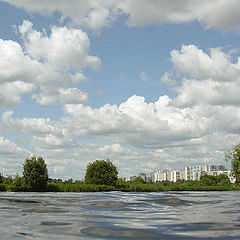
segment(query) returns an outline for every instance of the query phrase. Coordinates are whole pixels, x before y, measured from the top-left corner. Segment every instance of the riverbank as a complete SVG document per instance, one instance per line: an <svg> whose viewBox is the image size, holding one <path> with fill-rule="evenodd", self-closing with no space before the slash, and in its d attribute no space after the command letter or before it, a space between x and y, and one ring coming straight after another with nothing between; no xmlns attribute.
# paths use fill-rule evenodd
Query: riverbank
<svg viewBox="0 0 240 240"><path fill-rule="evenodd" d="M47 192L106 192L110 191L133 192L157 192L178 191L233 191L240 190L240 186L229 183L217 183L213 184L209 183L204 183L201 181L184 181L175 183L166 181L164 182L151 183L149 182L121 182L116 185L117 186L98 185L82 183L48 183ZM27 191L24 188L20 187L19 188L10 184L0 184L0 191L19 192Z"/></svg>

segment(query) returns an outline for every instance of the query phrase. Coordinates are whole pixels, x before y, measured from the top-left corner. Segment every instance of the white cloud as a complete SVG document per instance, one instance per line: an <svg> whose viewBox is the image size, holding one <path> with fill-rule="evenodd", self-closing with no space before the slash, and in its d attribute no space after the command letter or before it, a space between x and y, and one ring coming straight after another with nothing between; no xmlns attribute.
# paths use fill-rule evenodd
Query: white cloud
<svg viewBox="0 0 240 240"><path fill-rule="evenodd" d="M165 72L163 76L161 77L160 78L160 82L164 84L169 86L173 86L177 84L176 83L175 80L174 80L169 77L173 76L173 73Z"/></svg>
<svg viewBox="0 0 240 240"><path fill-rule="evenodd" d="M26 154L27 152L25 151L20 147L16 144L12 142L6 138L1 136L0 139L0 155L3 156L3 155L10 156L14 156L18 157L19 155L22 156L26 156Z"/></svg>
<svg viewBox="0 0 240 240"><path fill-rule="evenodd" d="M21 172L21 167L24 161L24 159L28 158L31 154L30 152L25 150L21 147L15 143L0 135L0 172L5 175L7 174L10 175L14 175Z"/></svg>
<svg viewBox="0 0 240 240"><path fill-rule="evenodd" d="M96 30L110 25L119 15L124 14L128 16L128 25L132 27L137 26L144 26L149 24L153 24L157 25L165 23L176 24L182 24L197 21L206 28L212 28L223 31L228 30L240 30L240 18L239 14L240 8L240 4L238 0L204 0L200 1L190 0L173 0L169 1L163 0L147 0L149 1L141 0L83 0L79 1L73 0L50 0L52 1L43 0L38 2L29 0L0 0L32 13L39 13L45 15L51 14L57 11L62 15L61 22L63 22L63 19L70 18L73 24L90 28Z"/></svg>
<svg viewBox="0 0 240 240"><path fill-rule="evenodd" d="M28 55L24 54L24 52L21 46L21 45L16 42L9 40L4 40L0 39L0 82L6 82L17 81L30 82L34 80L34 79L38 79L41 78L41 73L42 75L43 71L41 64L38 61L31 59Z"/></svg>
<svg viewBox="0 0 240 240"><path fill-rule="evenodd" d="M60 95L60 99L63 104L75 104L86 103L88 100L88 94L83 92L76 88L70 88L66 89L60 88L59 91Z"/></svg>
<svg viewBox="0 0 240 240"><path fill-rule="evenodd" d="M158 146L172 145L176 141L182 141L204 135L209 129L208 120L200 116L196 110L187 108L183 109L177 108L171 105L171 99L166 96L160 97L158 101L153 103L146 103L144 97L133 96L119 106L117 106L108 104L98 109L93 109L90 107L85 107L82 105L66 105L64 109L65 111L65 117L63 117L61 121L63 126L73 135L79 137L100 137L127 144L138 147L154 148Z"/></svg>
<svg viewBox="0 0 240 240"><path fill-rule="evenodd" d="M180 0L182 1L174 0L169 1L161 0L156 1L154 0L150 0L146 1L142 0L123 0L120 7L125 13L129 15L129 19L128 22L129 26L143 26L149 24L160 24L165 23L178 24L191 22L195 21L199 22L207 28L214 28L220 30L225 30L240 29L240 15L239 17L240 4L238 0L210 0L212 1L206 0L199 1L189 0Z"/></svg>
<svg viewBox="0 0 240 240"><path fill-rule="evenodd" d="M53 122L48 118L22 118L24 119L13 118L12 116L14 112L12 111L8 111L3 113L1 119L2 123L8 130L9 131L17 131L39 135L40 134L47 134L52 133L60 135L62 134L62 129L60 128Z"/></svg>
<svg viewBox="0 0 240 240"><path fill-rule="evenodd" d="M29 83L25 83L21 81L17 81L13 82L5 82L1 84L0 85L1 92L0 93L0 108L5 108L7 109L16 105L20 103L21 102L21 98L23 94L31 93L34 89L34 85Z"/></svg>
<svg viewBox="0 0 240 240"><path fill-rule="evenodd" d="M109 26L116 18L119 14L119 11L117 7L119 0L80 0L82 1L70 0L67 1L63 0L54 0L48 1L44 0L36 2L32 2L31 0L22 0L21 2L17 0L10 1L8 0L0 0L6 2L15 6L26 10L31 13L39 13L43 15L48 15L58 11L63 17L62 21L66 18L72 18L72 23L79 26L83 26L91 28L95 30L99 30L102 26Z"/></svg>
<svg viewBox="0 0 240 240"><path fill-rule="evenodd" d="M171 60L178 71L184 74L189 74L191 77L201 79L212 79L215 81L234 81L240 78L240 63L232 64L231 61L230 56L226 54L218 48L212 49L210 51L210 56L194 45L183 45L180 51L174 49L171 53Z"/></svg>
<svg viewBox="0 0 240 240"><path fill-rule="evenodd" d="M45 32L40 32L33 30L31 22L25 20L21 26L19 26L19 31L24 41L25 49L29 56L39 61L42 61L50 65L54 69L59 72L66 73L70 70L74 72L81 73L82 69L88 66L94 67L95 68L99 66L100 62L98 57L89 56L88 52L90 44L87 34L78 29L69 28L65 27L52 27L50 37L43 33Z"/></svg>
<svg viewBox="0 0 240 240"><path fill-rule="evenodd" d="M87 100L87 95L78 89L74 88L62 91L68 87L69 83L75 83L87 80L82 71L87 67L95 69L100 66L100 58L88 55L90 44L87 34L78 29L63 27L52 27L49 37L44 31L40 32L33 29L32 23L28 21L24 21L22 25L18 27L19 33L23 40L23 46L13 41L4 40L0 39L0 81L4 90L0 97L4 106L0 106L7 108L18 104L21 100L21 95L25 93L31 93L34 87L41 91L38 93L33 93L33 99L40 105L50 105L55 103L59 97L61 101L70 103L70 95L72 95L73 103L76 102L76 98L73 99L73 94L78 95L79 102L83 102ZM67 94L66 91L72 91L72 93ZM11 99L7 96L9 96L16 96ZM14 90L15 89L15 95L11 94ZM21 83L21 89L18 87Z"/></svg>
<svg viewBox="0 0 240 240"><path fill-rule="evenodd" d="M174 104L181 107L192 106L201 104L222 105L232 105L239 106L240 102L240 97L239 93L240 89L240 81L230 82L216 82L212 80L201 80L203 81L185 79L179 87L175 88L178 94L174 100Z"/></svg>

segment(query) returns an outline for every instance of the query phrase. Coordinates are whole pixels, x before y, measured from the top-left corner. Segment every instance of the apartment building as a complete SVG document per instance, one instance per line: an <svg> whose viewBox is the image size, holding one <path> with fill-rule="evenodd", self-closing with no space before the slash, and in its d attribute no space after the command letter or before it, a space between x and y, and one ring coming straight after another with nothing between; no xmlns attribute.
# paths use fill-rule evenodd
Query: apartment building
<svg viewBox="0 0 240 240"><path fill-rule="evenodd" d="M176 182L179 180L188 180L186 181L195 180L200 180L201 176L206 175L219 176L217 175L223 174L227 175L232 183L236 180L231 176L231 171L226 169L226 167L222 165L205 165L207 164L203 165L188 166L184 168L184 171L175 170L173 171L165 170L155 171L151 173L151 178L153 182L162 181L169 181Z"/></svg>

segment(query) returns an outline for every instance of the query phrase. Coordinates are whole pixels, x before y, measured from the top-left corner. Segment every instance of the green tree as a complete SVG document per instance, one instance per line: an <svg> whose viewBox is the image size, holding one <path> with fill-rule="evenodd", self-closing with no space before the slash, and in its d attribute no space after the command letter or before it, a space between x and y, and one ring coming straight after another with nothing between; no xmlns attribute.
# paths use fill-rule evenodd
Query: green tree
<svg viewBox="0 0 240 240"><path fill-rule="evenodd" d="M117 179L118 172L116 167L108 160L107 161L103 160L96 160L95 162L88 164L85 177L85 182L89 184L108 185L116 185L117 181L118 177Z"/></svg>
<svg viewBox="0 0 240 240"><path fill-rule="evenodd" d="M209 186L216 185L217 181L216 177L215 176L207 175L203 175L202 177L201 175L200 181L198 183L201 185Z"/></svg>
<svg viewBox="0 0 240 240"><path fill-rule="evenodd" d="M130 182L135 183L146 183L146 182L143 178L139 177L137 177L132 181Z"/></svg>
<svg viewBox="0 0 240 240"><path fill-rule="evenodd" d="M45 162L42 157L37 157L39 158L33 157L29 159L24 160L26 161L25 162L23 166L23 184L24 188L28 191L32 191L36 192L45 191L47 190L48 174L47 166Z"/></svg>
<svg viewBox="0 0 240 240"><path fill-rule="evenodd" d="M236 183L240 183L240 144L239 144L237 145L236 145L229 151L225 153L225 160L231 162L232 169L232 173L233 175L236 179Z"/></svg>

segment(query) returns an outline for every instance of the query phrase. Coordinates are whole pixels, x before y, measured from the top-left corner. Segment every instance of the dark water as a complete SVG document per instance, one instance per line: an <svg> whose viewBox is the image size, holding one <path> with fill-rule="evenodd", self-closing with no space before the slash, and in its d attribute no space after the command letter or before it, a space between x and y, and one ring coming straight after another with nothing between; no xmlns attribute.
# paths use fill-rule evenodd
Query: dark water
<svg viewBox="0 0 240 240"><path fill-rule="evenodd" d="M58 239L56 240L67 239L71 240L80 239L240 239L240 192L179 192L157 193L133 193L111 192L109 193L0 193L0 239Z"/></svg>

